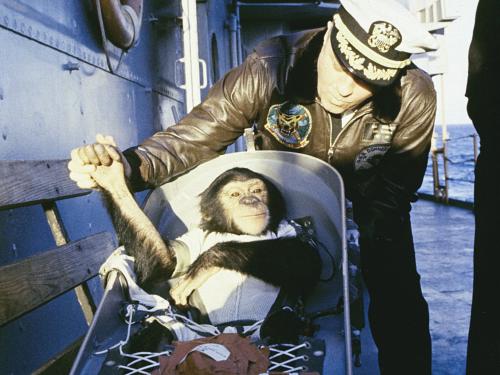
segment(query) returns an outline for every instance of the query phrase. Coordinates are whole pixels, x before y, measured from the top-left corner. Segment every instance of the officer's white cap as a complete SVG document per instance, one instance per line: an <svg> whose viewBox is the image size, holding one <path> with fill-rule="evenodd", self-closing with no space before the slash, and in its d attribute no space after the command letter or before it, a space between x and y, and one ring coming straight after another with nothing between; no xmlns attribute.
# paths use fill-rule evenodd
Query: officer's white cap
<svg viewBox="0 0 500 375"><path fill-rule="evenodd" d="M376 85L388 85L397 77L399 72L410 63L409 58L411 54L424 52L437 49L438 43L409 10L395 0L340 0L341 7L334 17L335 30L332 32L331 39L332 46L337 56L352 73L365 80Z"/></svg>

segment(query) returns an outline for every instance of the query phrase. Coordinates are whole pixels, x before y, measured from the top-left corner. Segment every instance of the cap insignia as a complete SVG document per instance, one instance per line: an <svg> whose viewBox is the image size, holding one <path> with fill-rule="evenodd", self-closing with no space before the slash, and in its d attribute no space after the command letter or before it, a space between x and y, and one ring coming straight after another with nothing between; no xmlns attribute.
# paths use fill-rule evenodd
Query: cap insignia
<svg viewBox="0 0 500 375"><path fill-rule="evenodd" d="M379 50L387 50L398 45L402 40L398 29L389 23L380 21L372 24L371 37L365 37L363 42L356 37L343 22L339 14L335 14L333 18L336 27L338 31L335 35L339 52L343 55L345 62L349 65L351 69L360 73L369 80L376 81L389 81L397 75L398 69L402 69L412 63L408 57L403 60L395 60L387 55L384 56ZM369 47L369 43L379 47ZM368 44L367 39L371 40Z"/></svg>
<svg viewBox="0 0 500 375"><path fill-rule="evenodd" d="M370 36L368 39L368 45L373 48L377 48L381 53L387 53L391 47L398 45L402 41L401 35L399 31L396 27L389 23L385 22L376 22L371 25L370 30Z"/></svg>

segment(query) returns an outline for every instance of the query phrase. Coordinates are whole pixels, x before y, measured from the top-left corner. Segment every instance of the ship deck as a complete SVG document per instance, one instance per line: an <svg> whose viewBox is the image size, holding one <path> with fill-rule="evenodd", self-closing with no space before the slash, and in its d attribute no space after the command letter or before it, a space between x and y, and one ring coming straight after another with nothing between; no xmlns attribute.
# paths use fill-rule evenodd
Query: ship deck
<svg viewBox="0 0 500 375"><path fill-rule="evenodd" d="M433 375L453 375L465 373L466 351L472 293L473 261L474 216L472 210L441 204L426 200L420 200L413 205L412 220L418 270L421 276L422 288L430 309L430 325L433 349ZM354 369L354 375L377 375L377 354L368 328L363 330L362 366Z"/></svg>

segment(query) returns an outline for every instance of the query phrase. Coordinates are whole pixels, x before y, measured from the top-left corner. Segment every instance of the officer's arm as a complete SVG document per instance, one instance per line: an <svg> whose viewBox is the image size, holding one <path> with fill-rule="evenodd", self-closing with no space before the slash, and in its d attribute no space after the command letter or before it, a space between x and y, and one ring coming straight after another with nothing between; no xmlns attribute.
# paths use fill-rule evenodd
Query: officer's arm
<svg viewBox="0 0 500 375"><path fill-rule="evenodd" d="M145 141L138 147L126 150L124 153L132 168L131 184L134 190L141 190L148 187L158 186L175 176L201 163L224 153L225 149L237 139L256 117L259 110L272 93L272 84L266 64L255 54L251 54L242 65L230 71L219 81L212 88L204 101L196 107L177 124L164 131L159 132Z"/></svg>
<svg viewBox="0 0 500 375"><path fill-rule="evenodd" d="M404 111L398 118L399 123L391 144L391 148L377 167L377 172L370 178L358 184L358 211L357 220L360 227L371 226L370 230L363 232L368 233L375 231L378 221L398 223L402 215L407 214L410 208L410 203L421 184L425 173L432 136L436 110L436 101L435 92L428 80L416 82L415 93L407 98L410 103L403 103L402 107Z"/></svg>

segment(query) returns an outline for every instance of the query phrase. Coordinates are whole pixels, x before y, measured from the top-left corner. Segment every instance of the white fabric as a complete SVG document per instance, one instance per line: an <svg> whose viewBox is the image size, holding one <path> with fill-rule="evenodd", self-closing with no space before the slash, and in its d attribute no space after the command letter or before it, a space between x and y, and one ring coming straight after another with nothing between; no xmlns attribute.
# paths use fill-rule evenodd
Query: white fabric
<svg viewBox="0 0 500 375"><path fill-rule="evenodd" d="M402 38L401 44L395 48L396 50L409 53L420 53L437 49L439 46L436 39L430 34L410 11L397 1L393 0L340 0L341 4L366 32L368 32L373 22L382 21L388 22L395 26L400 31Z"/></svg>
<svg viewBox="0 0 500 375"><path fill-rule="evenodd" d="M127 255L123 246L120 246L110 255L104 264L100 267L100 274L104 276L114 269L120 271L120 272L126 280L130 297L132 301L137 301L144 305L153 309L152 311L170 308L170 303L163 298L157 295L153 295L146 292L137 285L134 269L134 258Z"/></svg>
<svg viewBox="0 0 500 375"><path fill-rule="evenodd" d="M253 277L244 275L235 271L223 270L213 276L197 291L212 323L217 324L240 320L260 320L264 319L279 293L280 289ZM177 239L185 243L189 248L191 264L201 254L217 243L230 241L245 242L291 237L295 237L297 234L294 228L286 221L282 221L279 225L276 233L269 231L259 236L212 233L207 233L197 228L188 232ZM134 258L126 254L123 246L117 248L101 267L100 274L105 276L110 270L117 269L127 281L129 294L132 300L148 307L150 312L161 310L170 310L170 302L157 295L149 294L137 285L133 266ZM179 322L174 328L179 337L183 336L180 332L183 324Z"/></svg>
<svg viewBox="0 0 500 375"><path fill-rule="evenodd" d="M133 266L134 258L126 254L123 246L119 246L108 258L104 264L100 267L100 274L104 279L110 271L117 270L124 277L127 283L127 288L131 301L138 303L137 309L151 313L161 310L165 310L165 313L161 315L156 314L154 318L173 332L176 336L176 340L185 341L202 337L198 332L202 332L214 335L221 333L217 328L210 325L195 325L196 331L194 331L190 328L194 323L183 317L173 313L169 302L160 296L147 293L137 285ZM123 342L117 343L121 345L128 342L128 338ZM108 352L106 350L101 353Z"/></svg>
<svg viewBox="0 0 500 375"><path fill-rule="evenodd" d="M276 299L279 292L279 288L254 277L245 275L235 271L227 270L222 270L208 279L197 291L199 297L213 324L219 324L239 320L259 320L264 319ZM286 221L282 221L276 233L269 231L259 236L216 233L208 233L198 228L191 230L175 240L184 242L189 249L191 263L195 261L197 257L217 243L230 241L241 242L247 242L263 240L269 240L288 237L295 237L297 234L294 228Z"/></svg>
<svg viewBox="0 0 500 375"><path fill-rule="evenodd" d="M156 320L167 328L171 330L178 341L186 341L204 337L206 334L211 335L217 335L221 333L217 327L207 324L199 324L182 315L174 313L169 302L158 295L153 295L146 292L137 285L135 273L133 269L134 258L126 254L123 246L119 246L108 258L104 264L100 267L100 275L104 280L108 273L114 270L119 271L122 277L126 280L128 293L132 302L137 303L136 307L129 305L127 311L127 315L131 320L133 315L129 309L152 313L156 313L150 319ZM249 336L257 339L259 338L260 325L261 321L251 326L244 326L243 332L254 332ZM120 348L128 342L130 330L125 341L121 341L106 350L94 353L97 354L102 354L113 348L120 346ZM224 333L237 332L236 328L228 325L223 331ZM165 311L159 314L158 311Z"/></svg>
<svg viewBox="0 0 500 375"><path fill-rule="evenodd" d="M252 235L240 235L229 233L208 232L204 231L198 227L193 228L183 235L177 238L176 241L181 241L185 243L189 249L191 256L191 263L195 261L199 255L213 246L218 243L234 241L237 242L247 242L265 240L269 240L288 237L295 237L297 234L293 226L291 226L286 220L282 220L279 225L276 232L268 231L261 235L256 236Z"/></svg>
<svg viewBox="0 0 500 375"><path fill-rule="evenodd" d="M341 125L343 129L348 122L353 118L356 112L356 109L349 109L342 114L341 119Z"/></svg>

